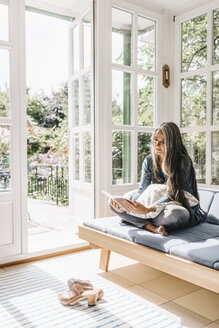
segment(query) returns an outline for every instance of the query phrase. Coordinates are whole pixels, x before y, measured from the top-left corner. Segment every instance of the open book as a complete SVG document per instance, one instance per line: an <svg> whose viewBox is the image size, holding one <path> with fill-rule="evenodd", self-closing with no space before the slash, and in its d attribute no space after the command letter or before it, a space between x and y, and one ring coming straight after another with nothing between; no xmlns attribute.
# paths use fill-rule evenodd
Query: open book
<svg viewBox="0 0 219 328"><path fill-rule="evenodd" d="M124 202L124 199L131 203L133 203L128 199L127 199L122 196L117 195L113 195L103 190L102 189L102 193L110 199L112 199L118 203L125 211L129 212L129 210L126 206Z"/></svg>

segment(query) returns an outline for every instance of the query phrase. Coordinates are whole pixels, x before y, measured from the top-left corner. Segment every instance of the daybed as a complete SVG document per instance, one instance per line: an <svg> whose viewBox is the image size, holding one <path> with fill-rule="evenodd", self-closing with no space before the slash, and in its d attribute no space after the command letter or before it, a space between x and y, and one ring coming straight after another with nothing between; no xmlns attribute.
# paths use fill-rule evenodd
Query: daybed
<svg viewBox="0 0 219 328"><path fill-rule="evenodd" d="M90 242L91 247L101 248L100 268L108 272L109 259L111 251L127 256L149 266L213 291L219 293L219 190L199 189L200 203L203 210L208 213L206 221L194 227L173 232L167 236L152 233L134 226L122 223L120 218L116 216L85 221L79 228L79 237Z"/></svg>

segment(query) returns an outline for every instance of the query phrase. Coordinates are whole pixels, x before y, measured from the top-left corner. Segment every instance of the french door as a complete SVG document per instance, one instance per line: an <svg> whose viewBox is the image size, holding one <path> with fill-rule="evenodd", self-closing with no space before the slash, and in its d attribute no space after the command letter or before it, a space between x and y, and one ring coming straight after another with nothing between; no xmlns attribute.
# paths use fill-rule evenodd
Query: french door
<svg viewBox="0 0 219 328"><path fill-rule="evenodd" d="M3 263L5 259L25 251L25 230L26 212L25 205L26 175L26 141L25 132L26 128L25 107L25 101L24 38L24 21L25 5L24 0L15 1L17 0L0 1L0 99L0 258Z"/></svg>
<svg viewBox="0 0 219 328"><path fill-rule="evenodd" d="M94 99L93 95L94 91L93 64L93 1L87 1L87 9L77 17L70 27L69 36L70 47L69 78L69 156L69 201L71 212L76 217L81 220L92 218L94 217L94 104Z"/></svg>

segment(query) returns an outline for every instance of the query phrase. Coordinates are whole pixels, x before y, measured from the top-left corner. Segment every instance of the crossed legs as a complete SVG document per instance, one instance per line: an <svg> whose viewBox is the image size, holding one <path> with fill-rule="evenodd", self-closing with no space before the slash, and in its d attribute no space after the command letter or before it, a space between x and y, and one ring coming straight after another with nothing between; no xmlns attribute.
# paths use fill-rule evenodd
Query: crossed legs
<svg viewBox="0 0 219 328"><path fill-rule="evenodd" d="M169 231L180 229L190 225L190 215L187 209L181 206L177 205L167 205L165 209L155 218L151 219L142 219L124 212L121 213L117 211L111 206L111 210L121 217L123 221L121 222L129 223L143 229L145 229L154 233L159 233L163 235L167 235Z"/></svg>

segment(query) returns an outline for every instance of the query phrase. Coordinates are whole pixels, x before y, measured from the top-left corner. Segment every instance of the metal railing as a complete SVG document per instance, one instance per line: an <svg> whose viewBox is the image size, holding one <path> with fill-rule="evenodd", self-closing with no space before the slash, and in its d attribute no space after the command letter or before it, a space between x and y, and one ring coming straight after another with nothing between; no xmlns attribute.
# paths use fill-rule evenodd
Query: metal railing
<svg viewBox="0 0 219 328"><path fill-rule="evenodd" d="M68 181L68 167L66 166L39 164L35 165L30 165L28 168L28 196L32 198L39 199L47 199L45 200L55 201L57 205L60 203L67 205L69 200L68 192L69 188Z"/></svg>

